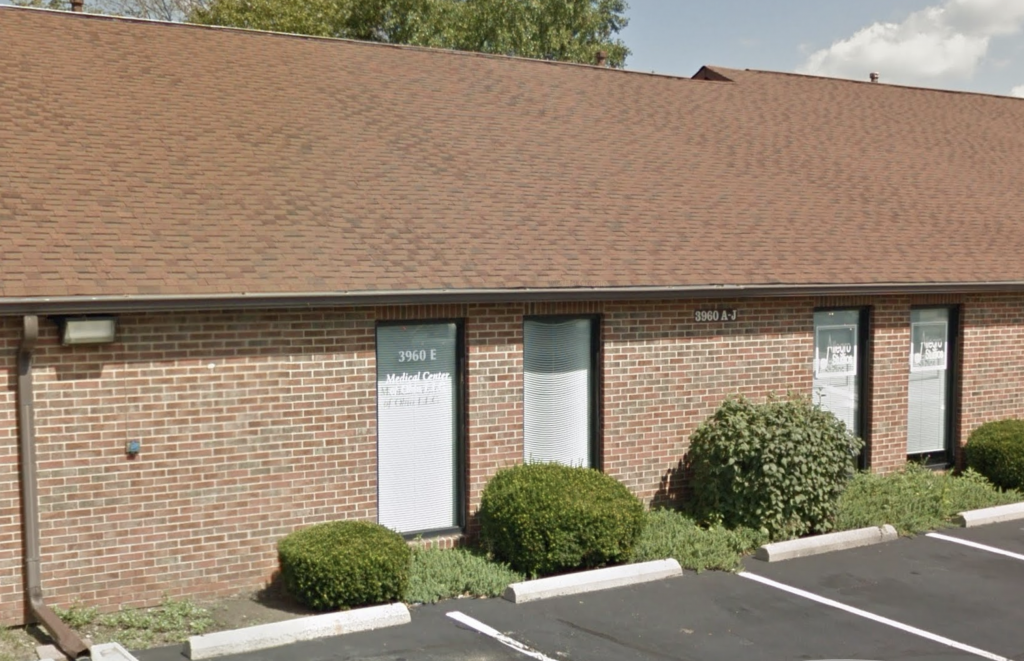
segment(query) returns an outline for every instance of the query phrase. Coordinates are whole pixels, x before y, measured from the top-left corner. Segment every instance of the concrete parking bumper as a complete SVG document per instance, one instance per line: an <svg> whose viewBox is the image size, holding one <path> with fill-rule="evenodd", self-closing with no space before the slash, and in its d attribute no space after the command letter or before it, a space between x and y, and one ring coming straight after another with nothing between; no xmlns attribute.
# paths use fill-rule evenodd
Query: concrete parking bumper
<svg viewBox="0 0 1024 661"><path fill-rule="evenodd" d="M668 559L587 571L511 584L504 592L503 598L517 604L554 597L590 592L668 578L682 575L682 568L675 559Z"/></svg>
<svg viewBox="0 0 1024 661"><path fill-rule="evenodd" d="M255 626L237 630L217 632L189 638L186 654L190 659L197 660L270 648L297 642L405 624L411 621L409 610L404 603L370 607Z"/></svg>
<svg viewBox="0 0 1024 661"><path fill-rule="evenodd" d="M870 527L775 543L762 546L754 554L755 559L774 562L863 546L895 540L899 536L893 526L887 524L880 527Z"/></svg>
<svg viewBox="0 0 1024 661"><path fill-rule="evenodd" d="M972 527L989 524L1020 519L1024 519L1024 503L1015 503L1006 505L963 512L959 513L954 522L963 527Z"/></svg>

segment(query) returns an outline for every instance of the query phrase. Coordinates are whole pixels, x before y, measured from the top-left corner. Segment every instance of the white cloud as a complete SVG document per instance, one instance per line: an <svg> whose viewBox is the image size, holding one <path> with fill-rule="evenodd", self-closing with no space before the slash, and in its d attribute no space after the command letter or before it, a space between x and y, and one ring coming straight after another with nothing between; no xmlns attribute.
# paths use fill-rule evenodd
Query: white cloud
<svg viewBox="0 0 1024 661"><path fill-rule="evenodd" d="M944 79L963 80L971 78L988 52L991 38L1019 33L1024 25L1024 0L947 0L943 4L927 7L911 14L902 23L875 23L824 49L811 53L797 71L803 73L866 80L871 71L880 71L884 82L929 85Z"/></svg>
<svg viewBox="0 0 1024 661"><path fill-rule="evenodd" d="M1012 88L1010 94L1016 97L1024 98L1024 85L1019 85Z"/></svg>

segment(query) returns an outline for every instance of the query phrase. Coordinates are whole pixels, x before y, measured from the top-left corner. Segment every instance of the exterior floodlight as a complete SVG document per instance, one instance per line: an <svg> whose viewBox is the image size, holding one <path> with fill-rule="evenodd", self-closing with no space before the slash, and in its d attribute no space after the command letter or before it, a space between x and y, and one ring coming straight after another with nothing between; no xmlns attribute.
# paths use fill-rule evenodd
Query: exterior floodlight
<svg viewBox="0 0 1024 661"><path fill-rule="evenodd" d="M61 332L61 341L63 345L96 344L113 342L115 338L116 326L116 317L85 317L83 318L68 318L63 321Z"/></svg>

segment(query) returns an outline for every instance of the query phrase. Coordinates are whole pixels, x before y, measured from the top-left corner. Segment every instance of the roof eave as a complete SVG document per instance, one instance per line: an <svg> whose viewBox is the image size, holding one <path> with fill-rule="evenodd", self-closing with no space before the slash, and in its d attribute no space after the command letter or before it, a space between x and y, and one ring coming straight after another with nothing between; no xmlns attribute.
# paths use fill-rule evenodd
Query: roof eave
<svg viewBox="0 0 1024 661"><path fill-rule="evenodd" d="M837 284L715 285L666 287L612 287L578 288L414 290L255 294L80 296L0 298L0 316L31 314L44 315L95 314L159 311L198 311L254 309L296 309L396 305L609 301L765 298L815 296L863 296L897 294L948 294L1024 292L1024 281L1001 282L887 283L841 285Z"/></svg>

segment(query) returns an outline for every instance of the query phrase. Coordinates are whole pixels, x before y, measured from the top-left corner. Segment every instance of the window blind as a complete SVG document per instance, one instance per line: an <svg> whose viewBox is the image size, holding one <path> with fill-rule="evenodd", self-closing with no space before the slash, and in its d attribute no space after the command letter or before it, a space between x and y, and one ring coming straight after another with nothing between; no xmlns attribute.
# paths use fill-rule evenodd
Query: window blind
<svg viewBox="0 0 1024 661"><path fill-rule="evenodd" d="M524 325L524 459L528 462L555 462L569 465L590 466L592 374L592 323L589 318L563 320L527 319Z"/></svg>
<svg viewBox="0 0 1024 661"><path fill-rule="evenodd" d="M910 373L908 387L908 429L907 454L916 454L946 450L946 410L948 399L947 386L949 309L916 309L911 311Z"/></svg>

